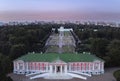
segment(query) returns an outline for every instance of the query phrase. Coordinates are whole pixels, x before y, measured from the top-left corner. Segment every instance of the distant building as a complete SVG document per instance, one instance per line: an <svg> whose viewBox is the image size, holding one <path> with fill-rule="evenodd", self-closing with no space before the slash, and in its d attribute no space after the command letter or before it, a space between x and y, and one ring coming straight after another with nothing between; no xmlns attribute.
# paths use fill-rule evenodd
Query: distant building
<svg viewBox="0 0 120 81"><path fill-rule="evenodd" d="M73 31L73 29L71 28L65 28L62 26L57 30L59 31L63 31L64 32L69 31ZM53 32L55 29L56 28L52 28Z"/></svg>

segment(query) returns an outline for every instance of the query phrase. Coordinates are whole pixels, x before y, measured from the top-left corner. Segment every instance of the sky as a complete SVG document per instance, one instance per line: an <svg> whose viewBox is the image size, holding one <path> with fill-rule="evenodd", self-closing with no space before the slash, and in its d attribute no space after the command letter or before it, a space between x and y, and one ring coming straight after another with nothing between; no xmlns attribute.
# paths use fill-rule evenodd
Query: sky
<svg viewBox="0 0 120 81"><path fill-rule="evenodd" d="M120 17L120 0L0 0L0 21L21 21L25 20L29 21L40 20L106 20L115 21L119 21Z"/></svg>

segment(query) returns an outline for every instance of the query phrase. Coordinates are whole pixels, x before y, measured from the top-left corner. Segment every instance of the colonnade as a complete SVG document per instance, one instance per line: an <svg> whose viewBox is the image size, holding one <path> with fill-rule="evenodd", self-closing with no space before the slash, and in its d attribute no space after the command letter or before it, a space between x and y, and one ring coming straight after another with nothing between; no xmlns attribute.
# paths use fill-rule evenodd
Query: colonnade
<svg viewBox="0 0 120 81"><path fill-rule="evenodd" d="M50 65L50 73L56 73L54 74L59 73L63 74L61 73L67 73L67 65Z"/></svg>

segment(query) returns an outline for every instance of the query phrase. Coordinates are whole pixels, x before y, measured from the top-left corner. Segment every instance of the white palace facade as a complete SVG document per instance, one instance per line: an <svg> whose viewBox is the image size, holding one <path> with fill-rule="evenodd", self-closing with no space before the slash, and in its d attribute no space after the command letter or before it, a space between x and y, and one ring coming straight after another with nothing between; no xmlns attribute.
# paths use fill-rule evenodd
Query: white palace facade
<svg viewBox="0 0 120 81"><path fill-rule="evenodd" d="M41 74L46 74L45 78L49 78L49 76L56 74L60 74L66 76L64 75L68 75L72 77L73 77L72 74L77 75L77 74L80 75L85 75L89 76L94 75L103 74L104 72L104 61L101 59L95 56L88 53L82 54L57 54L53 53L49 54L50 53L46 54L37 54L31 53L14 60L14 73L19 74L28 74L26 75L38 74L43 73ZM31 79L37 78L41 75L37 76L31 77ZM83 79L86 79L84 76Z"/></svg>

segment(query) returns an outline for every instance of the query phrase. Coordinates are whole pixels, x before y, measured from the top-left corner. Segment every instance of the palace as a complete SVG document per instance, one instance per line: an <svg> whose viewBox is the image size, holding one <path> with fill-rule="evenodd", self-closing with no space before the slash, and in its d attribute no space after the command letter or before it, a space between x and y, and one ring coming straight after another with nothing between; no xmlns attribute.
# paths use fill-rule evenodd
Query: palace
<svg viewBox="0 0 120 81"><path fill-rule="evenodd" d="M58 54L54 53L42 54L37 54L31 53L14 60L14 73L21 74L34 74L39 73L37 74L42 73L49 73L50 75L53 74L68 74L69 76L69 73L73 73L82 74L82 72L84 76L84 74L88 74L92 75L90 74L96 75L105 73L104 72L104 61L101 59L95 56L88 53L80 54ZM32 79L37 77L34 77L30 79Z"/></svg>
<svg viewBox="0 0 120 81"><path fill-rule="evenodd" d="M85 52L81 53L77 53L73 51L74 52L67 52L64 50L68 49L66 50L72 49L74 46L75 48L75 44L71 44L71 43L75 43L75 39L74 41L73 38L68 30L67 29L67 33L66 33L62 31L62 34L58 35L58 37L54 37L54 36L47 40L49 40L46 45L49 45L46 47L51 48L54 50L58 50L55 48L62 49L57 51L62 51L59 53L51 53L49 50L52 50L50 49L46 52L44 53L29 53L25 55L20 57L17 59L13 61L14 67L13 73L14 72L16 74L26 74L26 76L30 76L30 79L42 78L49 79L67 79L78 78L86 80L88 78L84 76L92 77L90 76L95 75L103 74L104 72L104 60L101 59L90 53ZM67 37L70 37L68 42L68 40ZM59 28L63 30L65 29L61 28ZM55 40L56 42L56 43L54 42ZM54 43L51 42L53 41ZM65 42L66 40L67 42ZM70 47L72 46L72 48ZM57 39L54 39L55 38Z"/></svg>

